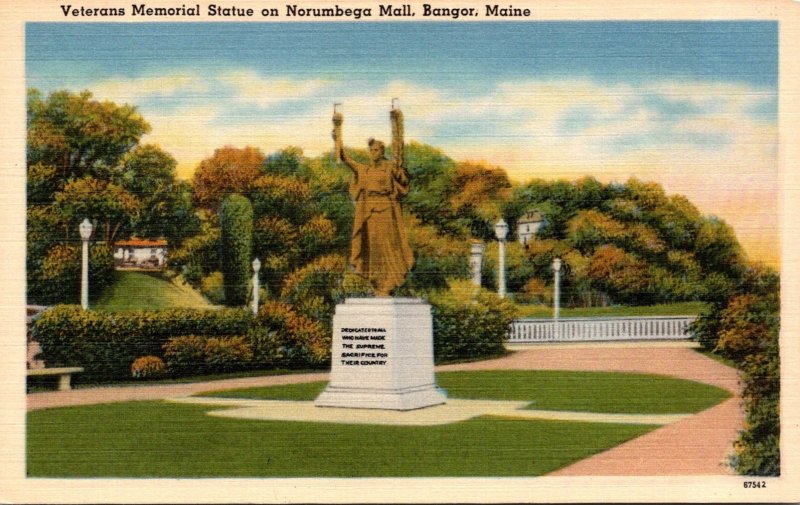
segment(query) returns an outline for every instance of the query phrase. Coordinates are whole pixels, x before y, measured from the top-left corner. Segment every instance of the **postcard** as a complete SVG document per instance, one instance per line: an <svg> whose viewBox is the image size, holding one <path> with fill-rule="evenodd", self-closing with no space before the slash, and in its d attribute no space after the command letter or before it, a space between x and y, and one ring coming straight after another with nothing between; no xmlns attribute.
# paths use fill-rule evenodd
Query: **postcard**
<svg viewBox="0 0 800 505"><path fill-rule="evenodd" d="M409 2L343 1L131 2L66 0L2 6L4 131L2 162L3 397L0 499L13 503L117 503L778 502L798 500L797 364L797 159L800 4L792 1L641 2Z"/></svg>

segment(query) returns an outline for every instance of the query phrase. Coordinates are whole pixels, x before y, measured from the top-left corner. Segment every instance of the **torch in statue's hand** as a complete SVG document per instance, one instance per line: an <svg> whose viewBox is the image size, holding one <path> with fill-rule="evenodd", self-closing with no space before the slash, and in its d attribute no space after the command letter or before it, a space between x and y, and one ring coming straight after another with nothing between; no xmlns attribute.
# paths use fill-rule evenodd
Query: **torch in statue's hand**
<svg viewBox="0 0 800 505"><path fill-rule="evenodd" d="M336 162L342 159L343 152L341 128L343 121L343 116L339 111L335 111L332 118L333 126L332 137L334 141L334 149L332 153L333 162Z"/></svg>

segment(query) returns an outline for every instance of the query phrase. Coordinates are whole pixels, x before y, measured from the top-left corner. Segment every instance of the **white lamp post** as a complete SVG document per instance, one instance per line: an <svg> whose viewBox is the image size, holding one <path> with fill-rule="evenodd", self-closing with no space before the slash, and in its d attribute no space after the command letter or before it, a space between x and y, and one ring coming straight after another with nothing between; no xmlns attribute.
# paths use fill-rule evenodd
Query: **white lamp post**
<svg viewBox="0 0 800 505"><path fill-rule="evenodd" d="M471 247L470 262L469 262L471 270L473 283L478 286L481 286L481 277L482 259L486 245L480 242L472 242Z"/></svg>
<svg viewBox="0 0 800 505"><path fill-rule="evenodd" d="M79 226L79 231L82 242L82 265L81 288L81 305L84 310L88 310L88 273L89 265L88 242L92 232L92 224L88 219L84 219L82 223Z"/></svg>
<svg viewBox="0 0 800 505"><path fill-rule="evenodd" d="M499 263L498 270L498 293L501 298L505 297L506 293L505 272L505 242L508 232L508 224L501 218L495 225L494 229L499 243L498 259Z"/></svg>
<svg viewBox="0 0 800 505"><path fill-rule="evenodd" d="M560 314L560 273L562 262L559 258L555 258L552 263L552 267L554 272L554 331L556 339L560 339L559 312Z"/></svg>
<svg viewBox="0 0 800 505"><path fill-rule="evenodd" d="M252 282L253 286L253 290L252 311L255 316L258 313L259 299L259 279L258 274L261 267L261 263L259 259L255 258L252 263L252 267L254 272Z"/></svg>
<svg viewBox="0 0 800 505"><path fill-rule="evenodd" d="M560 310L560 273L562 262L559 258L555 258L552 263L552 266L554 274L554 319L558 321Z"/></svg>

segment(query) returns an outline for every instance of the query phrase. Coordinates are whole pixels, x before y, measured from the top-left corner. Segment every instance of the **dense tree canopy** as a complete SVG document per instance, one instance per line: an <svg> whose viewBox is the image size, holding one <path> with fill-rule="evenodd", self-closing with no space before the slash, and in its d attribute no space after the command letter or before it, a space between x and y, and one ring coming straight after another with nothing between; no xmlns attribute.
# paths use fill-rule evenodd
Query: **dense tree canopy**
<svg viewBox="0 0 800 505"><path fill-rule="evenodd" d="M140 144L141 139L151 128L133 106L94 100L90 92L56 91L45 97L35 88L28 92L27 113L27 278L28 296L32 302L51 303L70 299L74 294L63 287L53 290L49 284L75 285L80 271L72 264L80 259L66 249L79 243L78 224L88 218L94 226L93 243L106 242L93 255L94 266L90 270L90 285L99 288L111 281L111 259L100 259L100 251L111 255L111 244L116 240L136 235L148 238L168 238L173 245L198 231L198 223L189 199L188 186L175 180L175 160L156 146Z"/></svg>
<svg viewBox="0 0 800 505"><path fill-rule="evenodd" d="M36 90L30 90L28 105L29 278L36 276L49 249L61 242L76 242L77 223L87 215L98 228L97 238L109 241L132 235L166 238L179 247L171 251L171 262L199 287L202 279L220 270L218 210L223 199L236 192L249 198L253 208L253 255L261 258L263 281L276 296L289 274L330 253L347 257L354 209L348 193L349 171L324 154L309 159L298 146L283 147L265 156L259 148L223 146L198 165L191 184L175 180L175 159L157 146L139 144L149 126L132 106L95 101L89 92L74 94L63 90L44 97ZM631 304L723 298L739 283L748 263L730 226L719 218L703 216L683 195L667 195L659 184L632 179L624 183L604 184L589 176L572 182L536 179L513 185L502 168L483 163L454 161L438 148L412 141L404 151L412 183L403 205L416 262L404 289L442 287L449 277L466 278L469 240L494 241L493 225L501 216L510 224L512 242L517 221L527 210L536 209L545 220L535 239L524 248L509 247L509 289L523 298L540 299L552 282L550 264L555 256L563 259L563 300L566 305ZM487 256L485 279L490 287L497 275ZM354 148L351 155L362 160L367 153Z"/></svg>

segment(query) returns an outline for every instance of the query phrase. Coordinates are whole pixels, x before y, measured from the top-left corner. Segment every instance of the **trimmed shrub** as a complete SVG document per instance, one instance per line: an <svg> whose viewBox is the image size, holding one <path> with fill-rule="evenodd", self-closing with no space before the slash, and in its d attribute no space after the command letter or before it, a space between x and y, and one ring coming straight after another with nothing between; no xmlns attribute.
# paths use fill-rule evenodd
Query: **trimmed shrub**
<svg viewBox="0 0 800 505"><path fill-rule="evenodd" d="M205 372L205 349L206 343L204 338L199 336L192 335L170 338L163 346L164 355L168 369L173 375L199 375Z"/></svg>
<svg viewBox="0 0 800 505"><path fill-rule="evenodd" d="M213 373L218 373L244 370L250 366L253 358L253 352L251 344L242 336L235 336L233 337L210 337L205 340L204 355L206 370Z"/></svg>
<svg viewBox="0 0 800 505"><path fill-rule="evenodd" d="M234 194L224 200L220 212L221 240L221 260L226 304L230 306L241 306L246 303L248 295L248 285L251 275L253 225L253 210L250 201L244 196Z"/></svg>
<svg viewBox="0 0 800 505"><path fill-rule="evenodd" d="M194 335L170 338L164 346L164 354L170 372L176 375L201 375L205 373L222 373L243 370L248 368L252 365L253 355L252 347L245 337L241 336L227 337L205 337Z"/></svg>
<svg viewBox="0 0 800 505"><path fill-rule="evenodd" d="M162 356L162 346L172 337L188 335L217 336L245 335L252 324L252 315L244 309L207 310L182 308L159 311L148 311L117 313L107 313L82 310L79 306L59 305L46 311L37 319L32 328L32 335L41 345L43 358L48 366L82 366L86 370L76 378L86 382L102 382L114 380L124 380L130 377L130 365L137 357L150 355Z"/></svg>
<svg viewBox="0 0 800 505"><path fill-rule="evenodd" d="M296 312L289 305L278 302L267 302L259 311L256 321L257 325L248 334L254 353L254 361L259 365L277 365L293 367L308 365L315 366L325 364L330 358L331 333L321 323Z"/></svg>
<svg viewBox="0 0 800 505"><path fill-rule="evenodd" d="M164 363L159 357L153 356L145 356L136 359L131 366L131 374L133 378L142 379L151 379L160 378L166 375L166 368Z"/></svg>
<svg viewBox="0 0 800 505"><path fill-rule="evenodd" d="M508 301L499 298L496 294L472 285L470 281L451 281L451 289L443 292L431 293L428 298L433 307L434 352L436 363L496 356L504 352L503 342L509 330L514 317L514 309Z"/></svg>

